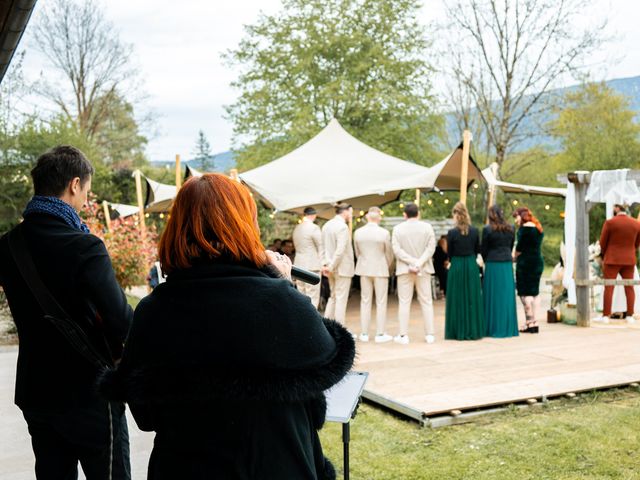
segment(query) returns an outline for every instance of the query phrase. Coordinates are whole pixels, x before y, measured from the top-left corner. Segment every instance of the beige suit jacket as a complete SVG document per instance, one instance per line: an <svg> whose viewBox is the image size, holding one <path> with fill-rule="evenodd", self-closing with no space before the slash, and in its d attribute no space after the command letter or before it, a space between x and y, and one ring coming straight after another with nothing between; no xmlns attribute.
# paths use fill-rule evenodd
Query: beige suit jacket
<svg viewBox="0 0 640 480"><path fill-rule="evenodd" d="M390 232L375 223L371 222L357 230L354 234L354 244L357 261L355 270L355 274L360 276L381 277L388 277L390 267L393 261L393 252L391 244Z"/></svg>
<svg viewBox="0 0 640 480"><path fill-rule="evenodd" d="M392 241L392 245L396 260L396 275L409 273L409 267L414 265L419 267L421 272L431 274L435 273L433 265L432 258L436 245L435 234L431 224L417 220L407 220L397 225L393 228Z"/></svg>
<svg viewBox="0 0 640 480"><path fill-rule="evenodd" d="M294 263L295 265L308 270L315 271L320 271L322 266L324 254L323 249L321 231L319 226L305 218L300 224L295 227L292 237L296 253Z"/></svg>
<svg viewBox="0 0 640 480"><path fill-rule="evenodd" d="M354 257L353 250L349 228L344 219L337 215L322 227L322 242L324 247L325 257L325 264L330 272L340 276L351 277L354 275Z"/></svg>

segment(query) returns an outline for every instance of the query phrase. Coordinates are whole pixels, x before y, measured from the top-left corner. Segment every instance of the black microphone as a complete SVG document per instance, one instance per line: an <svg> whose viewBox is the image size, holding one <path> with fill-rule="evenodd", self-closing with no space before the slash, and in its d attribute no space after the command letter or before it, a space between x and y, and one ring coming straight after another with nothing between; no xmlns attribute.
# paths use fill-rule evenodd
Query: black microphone
<svg viewBox="0 0 640 480"><path fill-rule="evenodd" d="M313 285L317 285L321 280L320 275L310 271L294 266L292 266L291 271L291 275L293 279L296 279L309 284Z"/></svg>

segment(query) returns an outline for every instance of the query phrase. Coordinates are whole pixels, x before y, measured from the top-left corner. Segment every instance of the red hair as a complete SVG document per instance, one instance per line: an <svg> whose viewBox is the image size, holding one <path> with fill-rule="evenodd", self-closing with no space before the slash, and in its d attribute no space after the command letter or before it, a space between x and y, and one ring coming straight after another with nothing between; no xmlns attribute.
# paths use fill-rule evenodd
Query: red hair
<svg viewBox="0 0 640 480"><path fill-rule="evenodd" d="M532 222L536 227L541 234L543 232L543 228L539 220L533 214L528 208L524 207L520 207L513 213L513 217L520 216L523 224L528 222Z"/></svg>
<svg viewBox="0 0 640 480"><path fill-rule="evenodd" d="M249 262L260 268L267 264L267 258L261 242L257 220L256 204L245 186L220 174L205 174L200 177L193 177L186 181L175 198L167 224L159 242L159 256L162 268L167 274L176 269L188 268L201 259L212 259L223 256L238 262Z"/></svg>

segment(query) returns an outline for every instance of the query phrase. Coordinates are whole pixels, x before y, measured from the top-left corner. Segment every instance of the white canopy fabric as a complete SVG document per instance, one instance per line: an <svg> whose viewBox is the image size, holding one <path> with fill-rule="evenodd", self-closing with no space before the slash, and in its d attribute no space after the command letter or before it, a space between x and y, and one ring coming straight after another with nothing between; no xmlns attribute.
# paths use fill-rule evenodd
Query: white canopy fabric
<svg viewBox="0 0 640 480"><path fill-rule="evenodd" d="M496 174L497 170L497 165L495 162L481 172L489 185L499 188L506 193L521 193L535 195L539 195L559 197L566 197L567 193L567 188L545 187L535 186L505 182L498 179Z"/></svg>
<svg viewBox="0 0 640 480"><path fill-rule="evenodd" d="M150 179L145 176L144 178L147 184L147 194L145 204L145 212L156 213L166 212L170 209L177 192L176 186L174 185L163 184Z"/></svg>
<svg viewBox="0 0 640 480"><path fill-rule="evenodd" d="M397 199L402 190L420 188L430 190L435 187L443 190L459 188L459 178L461 153L458 149L434 167L429 168L399 159L379 151L361 142L344 130L337 120L332 119L326 127L308 142L286 155L263 166L242 173L238 176L270 207L283 211L301 212L306 206L313 206L321 217L333 217L333 205L342 201L350 203L357 210L383 204ZM472 167L469 171L470 182L483 176L472 161ZM450 180L457 177L457 184Z"/></svg>
<svg viewBox="0 0 640 480"><path fill-rule="evenodd" d="M203 172L200 171L188 165L186 165L185 170L185 180L191 177L201 177L203 173Z"/></svg>
<svg viewBox="0 0 640 480"><path fill-rule="evenodd" d="M119 218L124 218L133 215L137 214L139 210L137 206L133 205L119 204L108 202L109 208L117 213Z"/></svg>
<svg viewBox="0 0 640 480"><path fill-rule="evenodd" d="M606 217L610 219L613 215L613 206L616 204L627 204L640 203L640 190L636 182L632 180L627 180L628 169L613 170L597 171L592 172L588 189L586 195L586 200L590 202L606 204Z"/></svg>

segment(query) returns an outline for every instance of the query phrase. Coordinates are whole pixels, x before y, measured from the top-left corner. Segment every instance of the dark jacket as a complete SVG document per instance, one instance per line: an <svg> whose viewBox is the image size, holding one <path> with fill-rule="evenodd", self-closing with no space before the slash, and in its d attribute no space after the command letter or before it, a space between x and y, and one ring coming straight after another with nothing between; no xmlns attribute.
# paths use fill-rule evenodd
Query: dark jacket
<svg viewBox="0 0 640 480"><path fill-rule="evenodd" d="M133 313L122 290L116 280L107 251L102 241L96 236L78 231L57 217L46 214L34 214L27 217L21 225L28 247L41 279L67 314L81 326L98 351L108 358L109 350L115 359L120 356ZM78 353L48 320L43 318L43 313L21 276L9 251L7 237L3 236L0 240L0 284L4 289L18 331L19 345L15 398L16 404L23 409L52 410L59 411L89 404L97 398L95 388L97 369Z"/></svg>
<svg viewBox="0 0 640 480"><path fill-rule="evenodd" d="M453 228L448 231L447 238L447 251L450 258L456 256L462 256L477 255L480 251L479 235L478 230L474 227L470 225L468 235L463 235L458 228Z"/></svg>
<svg viewBox="0 0 640 480"><path fill-rule="evenodd" d="M140 429L157 432L149 467L149 479L331 479L336 477L333 468L323 455L317 432L324 422L326 404L323 391L337 383L352 367L356 346L349 332L336 322L322 319L307 297L271 270L220 262L175 271L137 306L122 361L117 370L105 373L100 387L107 397L127 401Z"/></svg>
<svg viewBox="0 0 640 480"><path fill-rule="evenodd" d="M513 257L512 251L514 245L515 235L513 230L503 231L494 230L490 225L486 225L483 229L482 243L481 248L482 252L482 256L485 262L513 262Z"/></svg>
<svg viewBox="0 0 640 480"><path fill-rule="evenodd" d="M618 214L604 223L600 239L601 252L605 264L612 265L636 265L636 252L640 245L640 222L632 218L625 214Z"/></svg>

